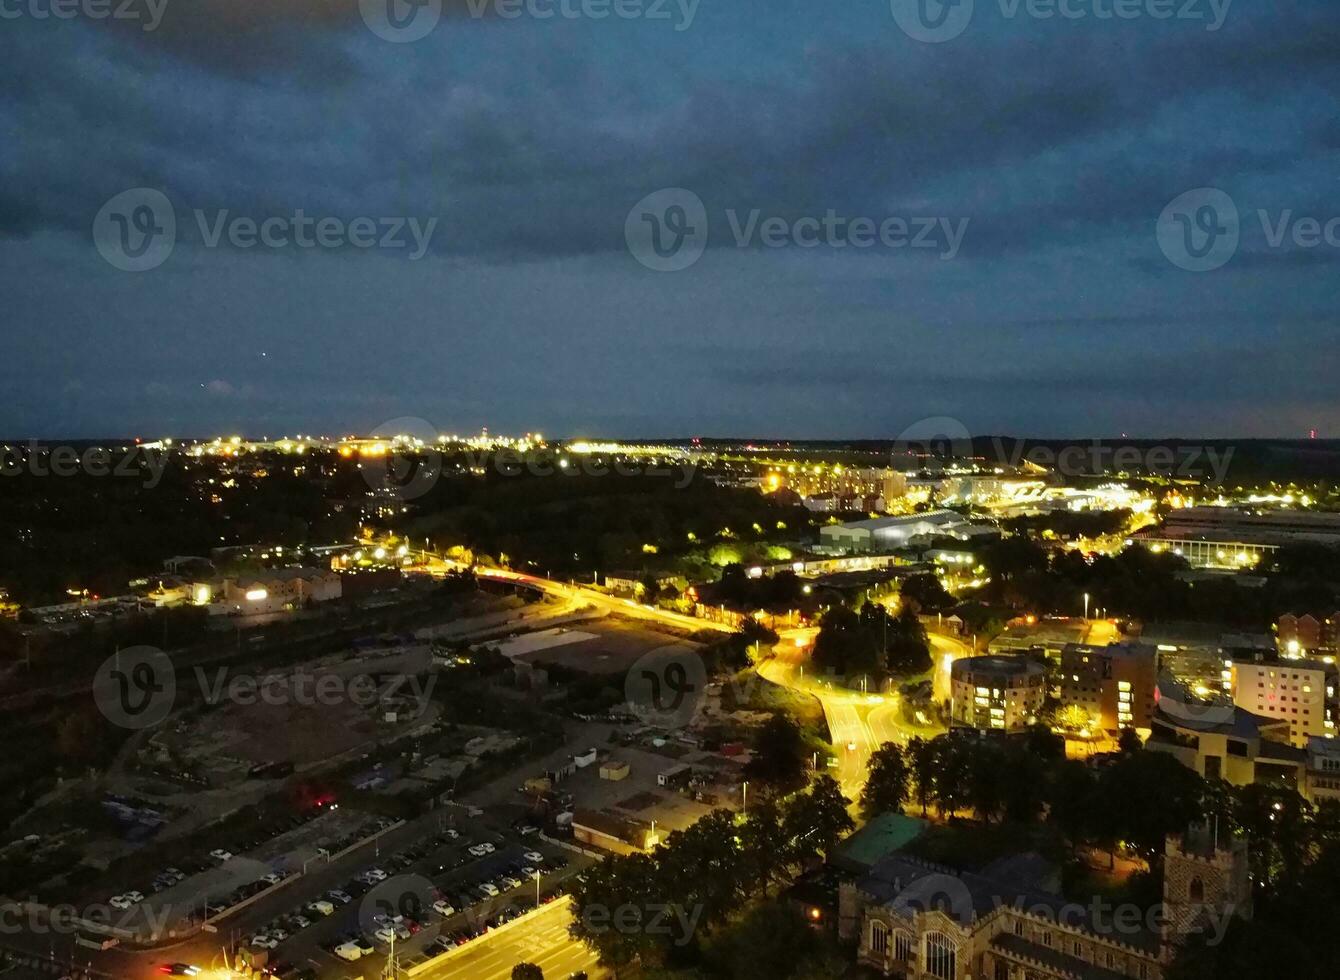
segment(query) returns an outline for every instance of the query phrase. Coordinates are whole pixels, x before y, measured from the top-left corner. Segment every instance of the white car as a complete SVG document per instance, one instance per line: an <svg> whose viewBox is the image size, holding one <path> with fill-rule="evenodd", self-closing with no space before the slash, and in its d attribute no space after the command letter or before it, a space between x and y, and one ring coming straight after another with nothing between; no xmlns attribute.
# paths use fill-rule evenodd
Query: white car
<svg viewBox="0 0 1340 980"><path fill-rule="evenodd" d="M334 905L328 901L319 899L308 904L306 908L323 916L328 916L334 913Z"/></svg>
<svg viewBox="0 0 1340 980"><path fill-rule="evenodd" d="M502 883L508 891L520 887L521 881L509 875L502 878Z"/></svg>
<svg viewBox="0 0 1340 980"><path fill-rule="evenodd" d="M131 908L134 903L125 895L116 895L109 900L109 904L113 909L122 910Z"/></svg>
<svg viewBox="0 0 1340 980"><path fill-rule="evenodd" d="M495 897L499 895L499 889L491 882L485 882L477 886L476 891L486 897Z"/></svg>
<svg viewBox="0 0 1340 980"><path fill-rule="evenodd" d="M439 900L434 903L432 907L435 912L445 918L454 914L455 910L449 903L444 900Z"/></svg>
<svg viewBox="0 0 1340 980"><path fill-rule="evenodd" d="M264 876L259 880L271 886L279 884L283 880L282 876L276 873L271 873Z"/></svg>
<svg viewBox="0 0 1340 980"><path fill-rule="evenodd" d="M478 844L470 847L468 851L472 856L481 857L489 853L484 844Z"/></svg>
<svg viewBox="0 0 1340 980"><path fill-rule="evenodd" d="M266 934L259 934L251 938L250 945L255 948L269 950L275 949L278 945L278 941Z"/></svg>
<svg viewBox="0 0 1340 980"><path fill-rule="evenodd" d="M495 852L495 846L489 842L481 842L478 846L483 849L483 853L490 854Z"/></svg>
<svg viewBox="0 0 1340 980"><path fill-rule="evenodd" d="M539 871L530 865L522 867L521 872L522 876L527 879L533 879L539 875Z"/></svg>
<svg viewBox="0 0 1340 980"><path fill-rule="evenodd" d="M347 942L333 948L334 955L341 959L352 962L358 960L362 956L362 952L359 946L351 942Z"/></svg>
<svg viewBox="0 0 1340 980"><path fill-rule="evenodd" d="M133 890L125 893L123 897L130 901L131 905L142 903L145 898L144 894L137 890Z"/></svg>
<svg viewBox="0 0 1340 980"><path fill-rule="evenodd" d="M388 876L387 872L378 868L372 868L364 872L364 876L370 883L379 883L386 880Z"/></svg>
<svg viewBox="0 0 1340 980"><path fill-rule="evenodd" d="M454 829L448 828L445 832L446 836L450 839L454 840L459 838L459 832Z"/></svg>
<svg viewBox="0 0 1340 980"><path fill-rule="evenodd" d="M352 900L352 896L340 890L331 890L326 894L329 899L342 905L348 905Z"/></svg>
<svg viewBox="0 0 1340 980"><path fill-rule="evenodd" d="M538 864L543 863L544 859L543 855L539 852L533 850L524 852L523 856L525 860L533 864Z"/></svg>
<svg viewBox="0 0 1340 980"><path fill-rule="evenodd" d="M209 856L220 863L226 862L232 859L234 855L230 852L221 848L210 851Z"/></svg>
<svg viewBox="0 0 1340 980"><path fill-rule="evenodd" d="M375 931L374 936L377 942L388 944L392 942L396 935L394 928L390 926L382 926Z"/></svg>

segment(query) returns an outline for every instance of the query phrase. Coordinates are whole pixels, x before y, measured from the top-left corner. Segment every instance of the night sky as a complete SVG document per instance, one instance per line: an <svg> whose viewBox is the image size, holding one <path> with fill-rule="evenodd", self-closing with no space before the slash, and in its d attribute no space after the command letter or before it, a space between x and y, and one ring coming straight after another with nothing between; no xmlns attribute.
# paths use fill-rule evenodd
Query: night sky
<svg viewBox="0 0 1340 980"><path fill-rule="evenodd" d="M481 0L453 9L421 40L395 44L368 27L378 0L217 0L168 0L153 31L148 0L127 0L137 20L41 19L51 0L0 0L0 378L0 436L66 437L367 432L407 415L449 432L542 430L547 435L889 438L928 415L960 418L970 432L1052 436L1340 436L1340 225L1340 141L1340 2L1324 0L1110 0L1068 0L1076 18L1030 16L1027 0L978 0L951 40L931 44L899 26L916 11L894 0L567 0L569 12L599 13L621 2L639 17L565 17L555 0L512 8ZM379 236L399 217L436 225L422 257L409 247L242 247L209 233L224 218L371 218ZM95 242L95 220L113 197L139 187L163 192L176 222L175 245L155 269L124 272ZM732 229L758 219L842 218L936 220L927 242L766 246L757 231L742 247ZM686 218L707 249L679 272L648 269L640 201L663 187L690 190L705 210ZM1238 232L1238 247L1192 272L1165 206L1199 187L1224 191L1241 220L1191 197L1187 234ZM659 215L667 238L684 213ZM1099 17L1126 2L1135 17ZM963 229L955 252L944 228Z"/></svg>

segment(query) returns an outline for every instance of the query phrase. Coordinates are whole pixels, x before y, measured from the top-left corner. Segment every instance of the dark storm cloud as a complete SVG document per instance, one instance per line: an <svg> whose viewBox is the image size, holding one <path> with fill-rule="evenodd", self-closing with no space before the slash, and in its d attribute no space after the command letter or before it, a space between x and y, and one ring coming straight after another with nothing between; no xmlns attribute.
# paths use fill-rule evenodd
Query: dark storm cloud
<svg viewBox="0 0 1340 980"><path fill-rule="evenodd" d="M826 388L874 397L891 385L923 402L952 400L951 370L896 370L862 352L901 342L953 362L985 413L986 392L1026 420L1045 417L1049 401L1019 394L1046 385L1078 358L1106 357L1112 384L1062 381L1066 391L1110 404L1157 375L1141 365L1179 324L1196 324L1206 345L1238 353L1263 340L1266 311L1305 333L1335 251L1269 247L1246 227L1259 208L1325 217L1335 212L1340 7L1330 3L1237 1L1220 32L1175 23L997 23L984 14L966 37L945 45L917 44L899 31L883 3L821 10L802 0L704 5L683 35L648 24L454 20L418 44L389 45L365 29L354 0L171 0L160 31L85 23L6 22L0 46L0 246L27 249L8 274L37 278L76 268L81 308L23 289L25 325L115 318L118 341L150 352L157 371L191 375L125 397L124 417L157 417L128 405L155 399L166 416L239 419L338 418L341 404L395 408L376 393L439 346L450 361L483 365L542 343L551 344L530 368L583 376L591 363L636 372L649 362L674 374L653 399L650 378L619 394L620 409L581 401L557 381L516 380L524 404L578 423L654 418L650 405L691 426L709 406L742 424L762 411L798 412L820 429L851 431L878 417ZM293 213L439 217L431 255L410 271L369 256L218 254L202 249L190 213L197 208L261 217ZM725 210L779 217L925 215L971 219L958 257L735 248ZM107 273L88 243L91 219L111 196L138 185L164 189L177 208L183 237L170 265L134 282ZM1230 191L1245 218L1242 252L1214 279L1196 279L1165 260L1151 232L1162 206L1183 191L1208 184ZM622 228L631 204L666 185L697 191L711 215L711 247L698 266L675 277L649 276L626 254ZM199 349L158 344L165 330L228 335L255 323L255 348L289 338L313 351L271 379L251 360L185 371ZM36 341L20 417L41 419L43 397L78 372ZM367 321L392 348L356 378L333 362L365 347ZM814 401L760 406L755 395L775 377L807 391ZM686 335L703 342L704 360L657 356ZM1057 322L1055 350L1036 351L1027 335ZM1201 388L1175 385L1161 396L1201 406ZM1124 329L1147 338L1139 354L1119 349ZM438 312L478 281L492 289ZM358 292L388 295L382 305L356 303ZM486 405L493 395L480 383L469 403ZM1196 349L1178 336L1177 357ZM1255 362L1284 372L1283 359Z"/></svg>

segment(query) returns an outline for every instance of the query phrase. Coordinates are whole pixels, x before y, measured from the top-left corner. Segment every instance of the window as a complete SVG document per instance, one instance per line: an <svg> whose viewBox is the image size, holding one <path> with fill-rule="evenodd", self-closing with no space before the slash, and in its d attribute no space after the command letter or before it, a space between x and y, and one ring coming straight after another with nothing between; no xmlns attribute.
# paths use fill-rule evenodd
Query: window
<svg viewBox="0 0 1340 980"><path fill-rule="evenodd" d="M870 929L870 948L873 952L883 955L887 953L889 942L889 928L882 923L872 921Z"/></svg>
<svg viewBox="0 0 1340 980"><path fill-rule="evenodd" d="M1014 935L1022 937L1024 934L1024 922L1020 919L1016 919L1014 922Z"/></svg>
<svg viewBox="0 0 1340 980"><path fill-rule="evenodd" d="M939 980L953 980L956 976L956 945L950 937L938 932L927 933L925 940L925 972Z"/></svg>
<svg viewBox="0 0 1340 980"><path fill-rule="evenodd" d="M913 954L914 944L914 939L910 934L900 931L895 933L895 958L897 961L906 962L911 960Z"/></svg>
<svg viewBox="0 0 1340 980"><path fill-rule="evenodd" d="M1189 901L1199 903L1204 901L1204 885L1201 878L1198 876L1193 878L1189 886Z"/></svg>

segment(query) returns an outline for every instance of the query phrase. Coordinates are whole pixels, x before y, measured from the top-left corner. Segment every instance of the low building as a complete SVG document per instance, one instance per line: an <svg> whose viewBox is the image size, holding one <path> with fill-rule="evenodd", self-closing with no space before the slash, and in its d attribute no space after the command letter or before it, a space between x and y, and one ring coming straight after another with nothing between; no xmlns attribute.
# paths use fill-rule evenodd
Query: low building
<svg viewBox="0 0 1340 980"><path fill-rule="evenodd" d="M1041 708L1046 695L1045 669L1042 665L1026 657L981 656L956 660L951 667L951 716L953 724L985 730L1018 730L1030 724Z"/></svg>
<svg viewBox="0 0 1340 980"><path fill-rule="evenodd" d="M1166 676L1160 679L1147 749L1168 753L1207 779L1222 779L1237 787L1259 782L1295 789L1301 793L1305 788L1306 753L1290 744L1289 722L1257 715L1236 706L1228 696L1218 691L1198 695Z"/></svg>
<svg viewBox="0 0 1340 980"><path fill-rule="evenodd" d="M1334 612L1328 615L1316 615L1309 613L1298 615L1287 613L1279 617L1275 627L1281 652L1299 653L1304 652L1318 652L1335 653L1340 647L1340 612Z"/></svg>
<svg viewBox="0 0 1340 980"><path fill-rule="evenodd" d="M918 514L891 516L827 526L820 529L820 545L841 552L886 551L906 546L918 540L926 540L939 535L955 535L956 531L969 525L967 519L951 510L933 510Z"/></svg>
<svg viewBox="0 0 1340 980"><path fill-rule="evenodd" d="M1149 729L1154 712L1157 683L1157 652L1153 647L1136 644L1119 644L1106 647L1096 647L1080 644L1067 644L1061 654L1060 700L1063 705L1079 707L1087 712L1094 727L1111 733L1126 728Z"/></svg>
<svg viewBox="0 0 1340 980"><path fill-rule="evenodd" d="M339 599L343 595L340 575L331 570L303 567L290 567L279 569L270 569L251 575L223 579L217 588L211 588L210 593L196 592L198 602L202 594L207 598L211 614L248 614L269 613L298 608L309 602L316 603Z"/></svg>
<svg viewBox="0 0 1340 980"><path fill-rule="evenodd" d="M626 779L630 773L630 765L626 761L610 759L600 765L599 776L602 780L613 781L620 781Z"/></svg>
<svg viewBox="0 0 1340 980"><path fill-rule="evenodd" d="M647 850L659 843L659 838L649 825L608 811L596 811L579 809L574 811L572 821L573 837L578 841L600 849L618 854L626 854L641 850Z"/></svg>

